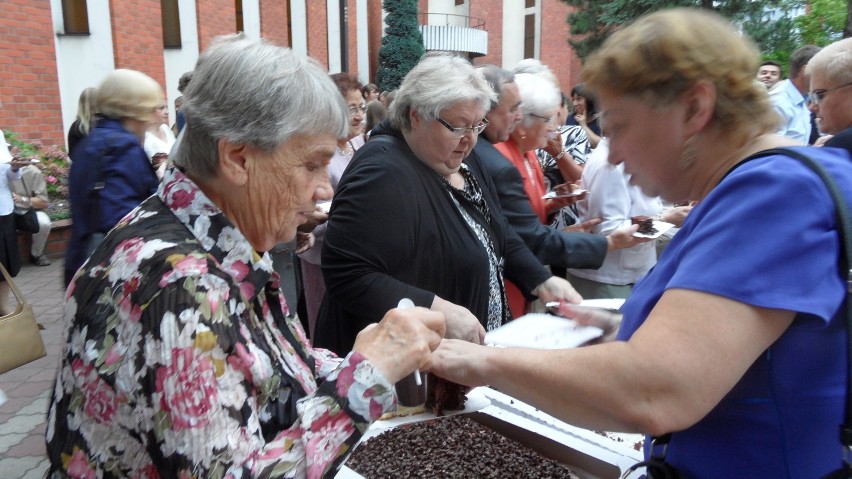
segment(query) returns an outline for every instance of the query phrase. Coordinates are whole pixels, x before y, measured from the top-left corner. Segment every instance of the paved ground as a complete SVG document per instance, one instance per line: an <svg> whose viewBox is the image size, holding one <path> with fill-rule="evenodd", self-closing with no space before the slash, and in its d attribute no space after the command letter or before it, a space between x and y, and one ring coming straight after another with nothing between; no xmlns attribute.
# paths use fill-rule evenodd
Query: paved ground
<svg viewBox="0 0 852 479"><path fill-rule="evenodd" d="M53 264L46 267L38 267L26 263L14 281L33 307L38 321L47 328L41 333L48 353L46 357L0 375L0 389L8 396L8 401L0 406L0 476L4 479L41 479L47 469L44 439L46 413L50 390L55 374L62 333L61 320L61 310L63 293L62 280L62 260L53 260Z"/></svg>

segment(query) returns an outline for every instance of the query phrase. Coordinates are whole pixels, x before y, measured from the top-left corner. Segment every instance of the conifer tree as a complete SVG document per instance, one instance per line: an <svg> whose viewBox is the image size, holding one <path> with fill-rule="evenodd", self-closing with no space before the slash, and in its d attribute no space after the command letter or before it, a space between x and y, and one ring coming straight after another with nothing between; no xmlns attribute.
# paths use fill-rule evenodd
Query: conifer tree
<svg viewBox="0 0 852 479"><path fill-rule="evenodd" d="M384 9L388 12L385 18L386 26L385 35L382 39L379 55L379 66L376 76L376 81L380 90L388 91L397 89L405 76L418 62L425 51L423 45L422 35L419 30L417 4L417 0L384 0Z"/></svg>

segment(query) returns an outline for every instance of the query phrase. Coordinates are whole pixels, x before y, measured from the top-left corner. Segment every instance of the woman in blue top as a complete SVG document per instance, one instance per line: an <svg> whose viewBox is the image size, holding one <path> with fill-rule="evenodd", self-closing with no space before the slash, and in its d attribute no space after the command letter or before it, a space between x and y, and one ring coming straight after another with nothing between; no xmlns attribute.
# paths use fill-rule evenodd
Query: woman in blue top
<svg viewBox="0 0 852 479"><path fill-rule="evenodd" d="M470 385L489 384L575 424L594 429L639 432L657 436L672 432L665 459L689 478L816 478L842 465L837 428L843 421L847 376L843 307L847 291L838 269L840 246L833 202L819 178L799 162L780 153L744 160L767 149L790 146L790 141L773 134L777 120L763 85L754 81L758 50L725 20L704 10L674 9L655 13L612 35L584 66L587 84L596 91L609 134L611 164L621 164L643 192L675 202L699 201L657 264L637 285L622 309L623 320L615 342L571 350L494 349L445 339L433 360L433 373ZM843 149L793 147L819 161L832 174L848 201L852 204L852 161Z"/></svg>
<svg viewBox="0 0 852 479"><path fill-rule="evenodd" d="M142 146L148 125L158 117L157 110L164 102L162 90L157 82L143 73L133 70L119 69L110 73L99 86L96 95L96 104L100 116L95 127L73 150L73 162L69 174L69 189L73 225L65 262L65 285L69 284L78 268L82 265L95 245L90 239L105 234L125 215L156 191L158 178Z"/></svg>

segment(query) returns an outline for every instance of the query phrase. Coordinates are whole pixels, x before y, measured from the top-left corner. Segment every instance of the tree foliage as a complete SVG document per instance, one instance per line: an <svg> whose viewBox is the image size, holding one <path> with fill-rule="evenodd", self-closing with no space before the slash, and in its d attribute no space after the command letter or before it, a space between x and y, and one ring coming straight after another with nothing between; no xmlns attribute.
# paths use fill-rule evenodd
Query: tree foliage
<svg viewBox="0 0 852 479"><path fill-rule="evenodd" d="M824 46L842 38L847 19L847 2L843 0L810 0L810 12L797 18L796 23L804 43Z"/></svg>
<svg viewBox="0 0 852 479"><path fill-rule="evenodd" d="M422 36L419 29L417 14L417 0L385 0L383 4L387 14L385 19L386 28L379 52L379 66L376 77L376 81L379 88L386 91L397 89L405 76L418 62L425 51Z"/></svg>
<svg viewBox="0 0 852 479"><path fill-rule="evenodd" d="M663 9L680 6L711 9L739 24L745 32L752 36L763 51L774 51L779 48L788 49L798 42L791 13L802 5L803 0L612 0L608 1L592 0L560 0L577 9L567 17L572 37L569 42L580 57L584 58L602 44L609 35L618 28L628 24L644 14Z"/></svg>

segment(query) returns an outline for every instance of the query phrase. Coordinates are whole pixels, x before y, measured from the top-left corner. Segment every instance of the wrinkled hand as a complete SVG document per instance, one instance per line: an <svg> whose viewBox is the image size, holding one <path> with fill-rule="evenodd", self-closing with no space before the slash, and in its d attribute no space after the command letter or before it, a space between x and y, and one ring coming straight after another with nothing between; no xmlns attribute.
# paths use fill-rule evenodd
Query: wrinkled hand
<svg viewBox="0 0 852 479"><path fill-rule="evenodd" d="M532 294L538 297L542 302L561 301L565 301L569 303L578 303L583 300L581 296L568 281L563 278L552 276L533 290Z"/></svg>
<svg viewBox="0 0 852 479"><path fill-rule="evenodd" d="M551 198L545 200L546 211L550 214L558 211L564 207L569 206L586 197L587 192L580 195Z"/></svg>
<svg viewBox="0 0 852 479"><path fill-rule="evenodd" d="M484 328L478 320L468 309L445 300L436 295L430 310L443 313L446 318L446 338L459 339L479 344L483 344L485 333Z"/></svg>
<svg viewBox="0 0 852 479"><path fill-rule="evenodd" d="M829 140L834 136L832 135L822 135L824 136L820 136L814 143L813 146L818 147L822 147Z"/></svg>
<svg viewBox="0 0 852 479"><path fill-rule="evenodd" d="M573 232L594 233L594 227L602 222L602 218L594 218L587 221L568 226L562 229L563 232Z"/></svg>
<svg viewBox="0 0 852 479"><path fill-rule="evenodd" d="M664 211L661 216L663 220L669 223L673 224L678 227L682 226L683 223L690 212L691 212L692 206L679 206Z"/></svg>
<svg viewBox="0 0 852 479"><path fill-rule="evenodd" d="M622 316L620 313L612 312L607 311L601 308L591 308L564 303L559 304L558 313L561 316L572 319L578 323L584 325L597 327L603 330L602 341L610 341L614 338L621 324Z"/></svg>
<svg viewBox="0 0 852 479"><path fill-rule="evenodd" d="M639 225L630 225L630 226L610 232L607 236L608 247L608 251L613 251L634 246L640 244L652 241L654 239L632 236L639 230Z"/></svg>
<svg viewBox="0 0 852 479"><path fill-rule="evenodd" d="M486 354L492 349L486 346L477 345L469 342L450 339L444 339L437 350L433 354L430 372L456 383L473 387L488 384L481 367L487 362Z"/></svg>
<svg viewBox="0 0 852 479"><path fill-rule="evenodd" d="M432 353L439 345L446 330L446 322L443 314L423 308L395 309L390 310L379 323L371 324L358 333L352 349L368 358L384 375L391 383L395 383L417 369L428 370L432 367Z"/></svg>
<svg viewBox="0 0 852 479"><path fill-rule="evenodd" d="M302 253L313 247L315 243L315 236L311 233L303 233L297 231L296 238L297 242L295 253L298 254Z"/></svg>
<svg viewBox="0 0 852 479"><path fill-rule="evenodd" d="M554 158L562 152L563 146L561 134L558 134L556 138L552 139L548 139L547 144L544 149L550 156Z"/></svg>
<svg viewBox="0 0 852 479"><path fill-rule="evenodd" d="M318 208L308 216L308 220L304 223L298 227L298 231L303 232L311 232L319 225L327 222L329 217L327 213L324 212Z"/></svg>

